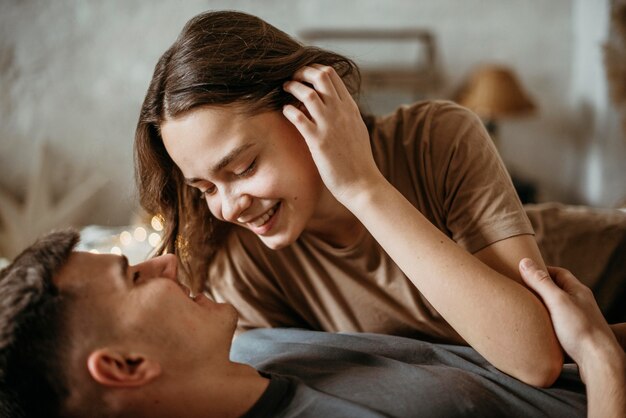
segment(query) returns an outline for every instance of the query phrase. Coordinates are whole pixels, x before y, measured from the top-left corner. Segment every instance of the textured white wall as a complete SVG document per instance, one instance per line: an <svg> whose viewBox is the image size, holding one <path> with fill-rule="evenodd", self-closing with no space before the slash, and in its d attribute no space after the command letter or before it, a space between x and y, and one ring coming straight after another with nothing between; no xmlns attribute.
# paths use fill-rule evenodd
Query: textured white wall
<svg viewBox="0 0 626 418"><path fill-rule="evenodd" d="M625 172L623 147L606 155L600 152L596 159L602 168L606 158L612 161L602 175L610 185L592 197L584 184L590 143L599 130L594 125L595 104L571 94L585 61L577 58L577 42L596 35L583 32L585 16L578 9L592 0L508 0L398 0L381 2L377 0L342 1L328 0L256 1L252 0L130 1L69 1L3 0L0 4L0 186L20 196L38 143L49 141L58 167L50 174L53 190L58 194L78 183L90 172L109 178L108 186L100 192L84 223L125 224L136 206L132 164L132 143L138 111L158 56L169 46L187 20L205 9L237 9L256 14L291 34L313 27L367 27L374 28L419 27L431 29L435 33L449 93L478 63L495 61L513 66L541 109L537 118L502 122L501 135L503 157L512 170L540 182L542 196L547 199L602 204L611 204L626 194L625 183L619 179ZM605 23L593 23L601 33ZM587 90L582 97L596 94ZM601 0L605 10L609 0Z"/></svg>

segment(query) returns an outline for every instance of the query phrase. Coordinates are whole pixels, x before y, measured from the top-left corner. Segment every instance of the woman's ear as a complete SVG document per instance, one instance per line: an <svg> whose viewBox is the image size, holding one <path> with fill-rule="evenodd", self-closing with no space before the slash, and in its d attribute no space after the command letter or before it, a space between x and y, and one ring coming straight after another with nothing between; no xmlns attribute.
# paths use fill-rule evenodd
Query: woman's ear
<svg viewBox="0 0 626 418"><path fill-rule="evenodd" d="M93 379L102 385L112 387L136 387L144 385L156 379L161 373L161 365L156 361L154 361L141 354L128 354L112 348L102 348L93 352L88 356L87 363L88 370Z"/></svg>

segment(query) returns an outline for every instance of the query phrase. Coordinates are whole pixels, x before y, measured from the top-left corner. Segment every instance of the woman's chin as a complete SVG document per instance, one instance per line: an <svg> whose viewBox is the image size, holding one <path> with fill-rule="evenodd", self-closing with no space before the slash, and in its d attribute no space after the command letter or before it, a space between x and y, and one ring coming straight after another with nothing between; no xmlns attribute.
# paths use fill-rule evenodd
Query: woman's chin
<svg viewBox="0 0 626 418"><path fill-rule="evenodd" d="M259 237L265 246L273 250L279 250L284 248L292 244L298 238L291 239L283 237Z"/></svg>

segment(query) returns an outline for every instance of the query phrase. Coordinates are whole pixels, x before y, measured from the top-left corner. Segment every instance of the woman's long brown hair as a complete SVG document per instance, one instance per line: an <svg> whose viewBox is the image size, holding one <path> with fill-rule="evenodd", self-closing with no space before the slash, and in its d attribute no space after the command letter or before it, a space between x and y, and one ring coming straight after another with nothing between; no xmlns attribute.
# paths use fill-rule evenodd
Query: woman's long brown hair
<svg viewBox="0 0 626 418"><path fill-rule="evenodd" d="M184 183L183 175L166 152L160 133L160 124L198 107L235 105L232 109L250 114L266 111L280 111L285 104L294 103L295 99L283 90L282 86L300 67L316 63L334 67L353 95L358 92L360 80L358 69L353 61L345 57L316 47L304 46L285 33L256 17L236 11L219 11L200 14L187 23L176 41L159 59L142 106L135 134L135 173L142 207L149 213L161 215L165 221L164 239L157 253L176 253L187 273L190 284L196 291L202 288L210 261L227 234L229 225L212 217L204 200L197 191Z"/></svg>

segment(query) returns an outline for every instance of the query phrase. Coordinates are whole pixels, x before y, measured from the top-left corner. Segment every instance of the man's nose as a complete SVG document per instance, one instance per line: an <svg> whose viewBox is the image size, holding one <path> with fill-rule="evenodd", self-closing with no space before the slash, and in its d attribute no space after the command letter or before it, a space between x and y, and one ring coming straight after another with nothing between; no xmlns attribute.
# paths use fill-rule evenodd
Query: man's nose
<svg viewBox="0 0 626 418"><path fill-rule="evenodd" d="M232 223L236 223L241 214L251 205L251 199L248 194L240 193L233 191L224 193L222 200L222 215L224 220Z"/></svg>
<svg viewBox="0 0 626 418"><path fill-rule="evenodd" d="M135 266L135 269L140 272L141 276L148 278L164 277L175 280L177 279L177 257L173 254L165 254L148 260Z"/></svg>

